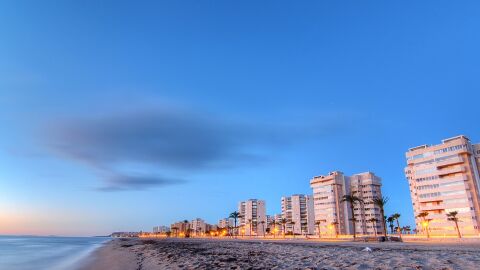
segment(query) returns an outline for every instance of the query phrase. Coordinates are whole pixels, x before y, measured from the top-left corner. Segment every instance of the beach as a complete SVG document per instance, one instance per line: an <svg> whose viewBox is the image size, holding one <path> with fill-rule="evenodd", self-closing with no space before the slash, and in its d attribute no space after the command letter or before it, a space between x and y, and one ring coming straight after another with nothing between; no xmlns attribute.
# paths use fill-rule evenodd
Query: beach
<svg viewBox="0 0 480 270"><path fill-rule="evenodd" d="M113 239L95 252L91 257L79 270L146 270L169 269L477 269L480 264L480 243L389 243L339 242L327 242L296 240L241 240L229 239L225 240L209 239L135 239ZM369 250L364 249L369 246Z"/></svg>

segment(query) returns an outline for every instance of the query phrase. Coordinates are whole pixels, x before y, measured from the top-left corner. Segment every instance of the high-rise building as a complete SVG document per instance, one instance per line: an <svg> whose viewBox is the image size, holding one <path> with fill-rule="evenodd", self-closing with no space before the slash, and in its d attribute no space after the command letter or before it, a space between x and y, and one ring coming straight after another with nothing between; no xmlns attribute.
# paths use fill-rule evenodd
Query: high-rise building
<svg viewBox="0 0 480 270"><path fill-rule="evenodd" d="M263 236L267 227L266 210L266 206L265 201L261 200L253 199L248 200L240 202L238 206L238 211L240 214L240 218L239 223L243 228L242 234L249 236L256 235Z"/></svg>
<svg viewBox="0 0 480 270"><path fill-rule="evenodd" d="M325 176L316 176L311 179L310 184L313 192L315 223L316 222L315 228L317 235L319 226L321 235L353 234L353 224L350 203L342 201L343 196L351 194L363 200L363 203L358 203L354 204L354 215L356 222L356 233L369 235L383 232L384 224L382 224L382 219L380 209L373 204L373 199L382 197L381 188L381 179L371 172L357 174L350 176L345 176L341 171L334 171ZM377 222L370 222L369 220L375 218Z"/></svg>
<svg viewBox="0 0 480 270"><path fill-rule="evenodd" d="M233 224L235 223L233 218L223 218L218 221L218 227L221 228L227 228L236 226Z"/></svg>
<svg viewBox="0 0 480 270"><path fill-rule="evenodd" d="M409 184L417 230L426 234L439 235L453 235L457 234L454 222L447 218L447 214L451 212L457 212L459 220L458 225L462 234L478 234L480 223L480 207L479 203L480 179L479 175L480 165L480 144L472 145L466 136L462 135L443 140L441 144L431 146L423 145L409 149L406 153L407 165L405 169L405 174Z"/></svg>
<svg viewBox="0 0 480 270"><path fill-rule="evenodd" d="M207 230L207 225L204 220L200 218L196 218L190 222L190 228L192 233L197 236L200 235L204 234Z"/></svg>
<svg viewBox="0 0 480 270"><path fill-rule="evenodd" d="M315 222L314 221L313 197L308 195L302 195L297 194L287 197L282 197L281 200L282 217L287 220L286 229L287 232L292 232L295 234L313 234Z"/></svg>

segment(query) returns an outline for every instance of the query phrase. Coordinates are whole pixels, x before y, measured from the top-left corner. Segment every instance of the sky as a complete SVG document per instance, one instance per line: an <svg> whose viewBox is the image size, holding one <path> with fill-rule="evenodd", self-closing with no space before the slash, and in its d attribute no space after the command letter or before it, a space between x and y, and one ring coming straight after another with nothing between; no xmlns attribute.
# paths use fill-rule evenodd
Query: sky
<svg viewBox="0 0 480 270"><path fill-rule="evenodd" d="M470 1L239 1L0 1L0 234L77 235L104 235L116 231L149 231L155 226L198 217L214 223L236 210L238 201L254 198L266 200L268 214L280 213L280 197L299 193L312 194L309 182L312 177L339 170L349 175L370 170L383 179L383 195L390 197L386 214L401 213L401 225L415 225L407 181L404 176L405 152L412 146L440 143L441 139L464 134L475 143L480 141L477 102L480 97L480 29L479 2Z"/></svg>

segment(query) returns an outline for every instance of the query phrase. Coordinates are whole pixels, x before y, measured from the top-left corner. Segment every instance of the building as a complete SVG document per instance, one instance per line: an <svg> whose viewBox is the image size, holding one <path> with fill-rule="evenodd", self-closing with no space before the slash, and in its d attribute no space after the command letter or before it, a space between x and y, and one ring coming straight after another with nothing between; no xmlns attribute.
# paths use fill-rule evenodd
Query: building
<svg viewBox="0 0 480 270"><path fill-rule="evenodd" d="M170 228L166 226L156 226L154 227L153 228L153 233L157 233L162 234L169 232L170 232Z"/></svg>
<svg viewBox="0 0 480 270"><path fill-rule="evenodd" d="M281 226L282 215L280 214L277 214L273 215L267 215L267 234L273 234L278 235L282 233L282 224Z"/></svg>
<svg viewBox="0 0 480 270"><path fill-rule="evenodd" d="M221 228L233 228L235 226L234 221L234 219L232 218L223 218L225 219L220 219L218 222L218 227Z"/></svg>
<svg viewBox="0 0 480 270"><path fill-rule="evenodd" d="M479 202L480 180L479 176L480 164L480 144L472 145L466 136L462 135L443 140L441 144L431 146L423 145L409 149L406 153L407 165L405 169L405 174L409 184L417 230L425 234L440 235L456 235L456 230L454 222L448 220L446 214L453 211L458 212L459 228L462 234L475 235L479 234L480 219L480 209ZM429 213L423 217L421 213Z"/></svg>
<svg viewBox="0 0 480 270"><path fill-rule="evenodd" d="M200 236L204 234L207 230L207 225L204 220L200 218L196 218L190 222L190 225L191 233L196 236Z"/></svg>
<svg viewBox="0 0 480 270"><path fill-rule="evenodd" d="M240 234L248 236L255 236L253 235L263 236L267 227L266 210L266 205L265 201L261 200L253 199L248 200L240 202L238 206L238 211L241 217L240 218L239 223L242 228Z"/></svg>
<svg viewBox="0 0 480 270"><path fill-rule="evenodd" d="M281 200L282 218L285 218L287 220L286 229L287 232L292 232L295 234L314 234L314 226L315 224L314 219L314 215L313 196L296 194L288 197L282 197Z"/></svg>
<svg viewBox="0 0 480 270"><path fill-rule="evenodd" d="M139 237L139 235L143 232L115 232L111 234L110 237L115 238L124 238Z"/></svg>
<svg viewBox="0 0 480 270"><path fill-rule="evenodd" d="M345 176L341 171L334 171L325 176L316 176L311 179L310 184L313 192L315 223L315 229L317 235L320 228L321 235L333 236L340 234L353 234L353 224L350 203L342 201L343 196L350 194L362 199L363 203L358 203L354 205L354 215L356 222L356 233L362 235L370 235L383 232L384 225L381 221L382 219L380 209L373 204L373 199L382 197L381 188L381 179L371 172L357 174L350 176ZM369 222L371 218L376 218L376 222Z"/></svg>
<svg viewBox="0 0 480 270"><path fill-rule="evenodd" d="M190 222L180 221L172 224L171 223L170 230L174 236L178 236L185 235L190 233Z"/></svg>

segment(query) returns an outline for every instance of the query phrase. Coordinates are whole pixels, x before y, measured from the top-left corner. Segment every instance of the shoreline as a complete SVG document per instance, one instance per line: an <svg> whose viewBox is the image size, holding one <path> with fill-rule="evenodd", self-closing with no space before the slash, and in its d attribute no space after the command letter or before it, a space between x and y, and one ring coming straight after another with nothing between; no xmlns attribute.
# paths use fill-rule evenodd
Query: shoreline
<svg viewBox="0 0 480 270"><path fill-rule="evenodd" d="M280 240L274 241L255 239L220 239L198 238L178 239L174 238L156 239L112 239L96 250L88 260L77 270L98 270L102 269L121 270L193 269L354 269L477 269L480 262L480 242L463 244L453 243L411 243L385 242L381 243L349 242L325 242L306 240ZM365 247L369 247L372 251L364 251Z"/></svg>

